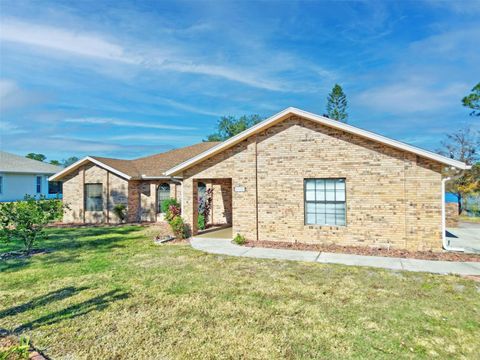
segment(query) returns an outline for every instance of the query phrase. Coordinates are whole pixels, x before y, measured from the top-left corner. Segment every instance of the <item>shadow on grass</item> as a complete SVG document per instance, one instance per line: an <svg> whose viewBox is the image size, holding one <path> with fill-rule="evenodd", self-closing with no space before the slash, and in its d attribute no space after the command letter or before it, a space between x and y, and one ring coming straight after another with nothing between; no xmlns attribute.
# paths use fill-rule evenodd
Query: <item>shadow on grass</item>
<svg viewBox="0 0 480 360"><path fill-rule="evenodd" d="M90 251L103 252L110 251L117 248L125 248L127 245L123 242L142 239L142 236L131 236L131 233L139 232L142 228L134 226L126 226L124 227L86 228L76 229L48 229L48 239L42 241L37 244L36 248L46 248L48 253L42 255L42 263L46 265L52 265L69 262L78 262L77 251L85 252ZM17 271L31 264L32 257L27 258L0 260L0 272L12 272ZM65 252L65 255L56 255L55 252Z"/></svg>
<svg viewBox="0 0 480 360"><path fill-rule="evenodd" d="M31 310L37 307L46 305L52 302L61 300L74 295L88 288L86 287L75 287L71 286L53 291L44 295L35 298L23 304L19 305L0 311L0 319L9 316L18 314L26 311Z"/></svg>
<svg viewBox="0 0 480 360"><path fill-rule="evenodd" d="M64 320L73 319L87 314L92 311L100 311L106 309L112 302L122 300L127 298L131 295L127 292L123 292L119 290L113 290L77 304L68 307L62 310L54 312L19 326L11 332L15 334L19 334L25 331L30 330L46 325L51 325Z"/></svg>

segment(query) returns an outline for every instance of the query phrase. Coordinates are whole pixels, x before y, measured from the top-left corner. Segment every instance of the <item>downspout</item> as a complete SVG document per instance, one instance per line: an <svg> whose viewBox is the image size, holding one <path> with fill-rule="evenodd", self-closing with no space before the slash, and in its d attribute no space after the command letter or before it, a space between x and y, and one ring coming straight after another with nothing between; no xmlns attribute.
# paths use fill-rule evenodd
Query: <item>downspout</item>
<svg viewBox="0 0 480 360"><path fill-rule="evenodd" d="M445 193L445 183L453 178L448 177L443 179L442 180L442 236L443 248L447 251L452 251L463 252L466 250L463 248L458 248L452 247L450 246L450 242L447 238L446 233L446 214Z"/></svg>

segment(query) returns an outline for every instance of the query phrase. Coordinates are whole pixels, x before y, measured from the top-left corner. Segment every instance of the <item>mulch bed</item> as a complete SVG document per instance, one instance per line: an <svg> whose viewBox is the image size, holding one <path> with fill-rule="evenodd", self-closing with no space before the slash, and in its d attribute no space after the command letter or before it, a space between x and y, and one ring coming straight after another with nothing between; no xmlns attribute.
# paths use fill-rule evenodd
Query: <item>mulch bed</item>
<svg viewBox="0 0 480 360"><path fill-rule="evenodd" d="M46 228L99 228L112 227L135 226L133 225L140 226L154 226L159 223L155 222L146 222L124 223L113 223L109 224L105 223L68 223L54 222L56 223L51 223L46 226Z"/></svg>
<svg viewBox="0 0 480 360"><path fill-rule="evenodd" d="M289 242L269 241L249 241L243 246L252 247L274 248L281 249L304 250L323 252L350 254L372 256L407 258L430 260L472 262L480 262L480 255L455 252L439 252L421 251L415 252L403 250L379 248L367 247L341 246L337 245L324 245L296 243Z"/></svg>
<svg viewBox="0 0 480 360"><path fill-rule="evenodd" d="M24 355L26 355L25 353L26 351L29 360L50 360L31 344L30 340L26 350L20 350L20 342L17 336L9 335L2 333L0 336L0 356L3 360L4 357L6 360L25 359Z"/></svg>

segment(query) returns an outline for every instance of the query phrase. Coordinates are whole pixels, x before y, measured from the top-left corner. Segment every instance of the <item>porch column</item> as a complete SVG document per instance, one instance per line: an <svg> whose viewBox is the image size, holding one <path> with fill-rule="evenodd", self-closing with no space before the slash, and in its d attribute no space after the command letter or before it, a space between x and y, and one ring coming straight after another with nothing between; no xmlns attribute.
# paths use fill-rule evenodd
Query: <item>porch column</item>
<svg viewBox="0 0 480 360"><path fill-rule="evenodd" d="M183 180L183 186L182 190L184 198L184 202L183 217L185 222L189 227L191 231L192 236L198 234L198 206L197 202L198 194L198 181L190 178Z"/></svg>

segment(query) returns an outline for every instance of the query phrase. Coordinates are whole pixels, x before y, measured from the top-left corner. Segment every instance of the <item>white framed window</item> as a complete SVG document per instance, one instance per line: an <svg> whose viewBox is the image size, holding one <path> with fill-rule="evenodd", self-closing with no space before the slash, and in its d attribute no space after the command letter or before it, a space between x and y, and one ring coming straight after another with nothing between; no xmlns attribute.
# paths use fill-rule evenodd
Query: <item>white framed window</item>
<svg viewBox="0 0 480 360"><path fill-rule="evenodd" d="M346 183L344 178L325 178L323 179L304 179L304 185L305 225L317 225L346 226Z"/></svg>
<svg viewBox="0 0 480 360"><path fill-rule="evenodd" d="M41 194L42 190L42 176L38 175L36 177L36 192L37 194Z"/></svg>
<svg viewBox="0 0 480 360"><path fill-rule="evenodd" d="M168 183L163 183L158 186L157 191L157 201L158 213L162 213L162 204L164 200L166 200L170 199L170 184Z"/></svg>
<svg viewBox="0 0 480 360"><path fill-rule="evenodd" d="M103 187L101 183L92 183L90 184L85 184L85 211L103 211L103 193L102 189Z"/></svg>

